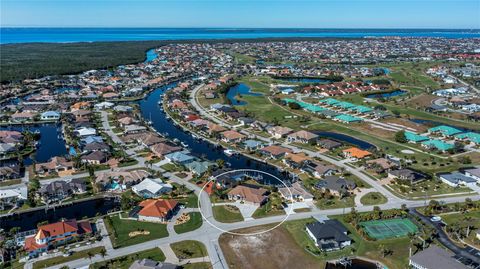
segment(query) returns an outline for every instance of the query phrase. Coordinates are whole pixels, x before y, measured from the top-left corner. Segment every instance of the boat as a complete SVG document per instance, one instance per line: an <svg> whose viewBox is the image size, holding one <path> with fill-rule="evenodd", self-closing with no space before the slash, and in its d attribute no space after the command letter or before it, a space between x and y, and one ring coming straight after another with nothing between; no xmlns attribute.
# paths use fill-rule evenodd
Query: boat
<svg viewBox="0 0 480 269"><path fill-rule="evenodd" d="M182 141L180 144L185 148L188 148L189 146L189 145Z"/></svg>
<svg viewBox="0 0 480 269"><path fill-rule="evenodd" d="M194 139L198 139L200 138L196 135L192 133L191 135Z"/></svg>
<svg viewBox="0 0 480 269"><path fill-rule="evenodd" d="M230 156L232 156L237 154L239 153L234 150L230 149L226 149L223 151L225 155Z"/></svg>
<svg viewBox="0 0 480 269"><path fill-rule="evenodd" d="M175 138L173 140L174 143L178 143L181 141L179 139Z"/></svg>

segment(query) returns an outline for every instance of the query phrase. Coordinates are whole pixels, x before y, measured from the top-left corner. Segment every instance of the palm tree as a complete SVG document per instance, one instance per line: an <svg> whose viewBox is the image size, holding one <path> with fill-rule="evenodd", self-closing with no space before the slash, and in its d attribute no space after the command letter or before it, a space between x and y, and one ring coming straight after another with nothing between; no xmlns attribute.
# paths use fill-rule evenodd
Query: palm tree
<svg viewBox="0 0 480 269"><path fill-rule="evenodd" d="M93 260L91 259L95 256L90 250L89 252L88 250L87 255L90 261Z"/></svg>
<svg viewBox="0 0 480 269"><path fill-rule="evenodd" d="M107 254L107 252L105 248L103 248L100 250L100 255L102 256L103 260Z"/></svg>

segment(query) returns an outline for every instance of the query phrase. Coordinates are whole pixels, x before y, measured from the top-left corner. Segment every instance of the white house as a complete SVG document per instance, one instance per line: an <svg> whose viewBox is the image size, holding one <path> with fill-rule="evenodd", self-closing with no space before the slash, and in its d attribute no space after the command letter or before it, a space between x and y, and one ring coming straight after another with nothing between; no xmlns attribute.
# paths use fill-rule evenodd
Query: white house
<svg viewBox="0 0 480 269"><path fill-rule="evenodd" d="M168 183L164 183L161 179L157 178L151 179L152 178L147 178L143 180L143 181L136 185L132 186L132 191L138 195L144 198L153 198L158 197L161 195L172 191L172 185Z"/></svg>
<svg viewBox="0 0 480 269"><path fill-rule="evenodd" d="M479 183L480 183L480 168L475 168L477 169L469 169L464 171L465 175L468 177L470 177L474 179Z"/></svg>
<svg viewBox="0 0 480 269"><path fill-rule="evenodd" d="M59 120L61 115L59 112L53 111L45 111L47 112L43 112L40 117L42 121L43 120Z"/></svg>
<svg viewBox="0 0 480 269"><path fill-rule="evenodd" d="M461 172L452 172L454 173L440 174L439 176L440 180L448 185L452 187L457 187L461 185L467 186L475 186L477 181L473 178L460 173Z"/></svg>

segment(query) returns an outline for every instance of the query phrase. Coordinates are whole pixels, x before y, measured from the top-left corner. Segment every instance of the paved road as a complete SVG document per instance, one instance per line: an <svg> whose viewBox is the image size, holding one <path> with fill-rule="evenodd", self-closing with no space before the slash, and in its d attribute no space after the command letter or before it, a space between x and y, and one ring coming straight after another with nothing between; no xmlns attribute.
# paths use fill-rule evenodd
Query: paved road
<svg viewBox="0 0 480 269"><path fill-rule="evenodd" d="M420 218L423 223L432 227L437 231L438 237L438 241L447 248L457 255L462 257L473 261L478 264L480 264L480 251L477 251L477 255L472 254L471 248L462 248L458 246L451 240L443 229L439 222L436 223L431 221L429 217L425 216L420 213L414 208L409 208L409 214Z"/></svg>

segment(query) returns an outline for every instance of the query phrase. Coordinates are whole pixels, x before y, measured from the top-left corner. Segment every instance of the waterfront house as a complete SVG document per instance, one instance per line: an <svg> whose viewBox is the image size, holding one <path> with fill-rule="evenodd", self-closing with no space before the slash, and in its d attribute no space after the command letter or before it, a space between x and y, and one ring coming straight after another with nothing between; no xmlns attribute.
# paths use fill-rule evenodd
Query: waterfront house
<svg viewBox="0 0 480 269"><path fill-rule="evenodd" d="M313 240L315 244L320 250L325 251L334 251L339 250L351 245L352 241L348 234L348 230L340 221L336 220L329 220L331 219L321 222L317 221L306 225L306 230L309 237Z"/></svg>
<svg viewBox="0 0 480 269"><path fill-rule="evenodd" d="M302 170L312 175L317 178L322 178L326 176L330 176L338 172L338 170L336 166L332 165L328 165L321 163L317 161L311 161L313 162L308 162L304 167L303 165Z"/></svg>
<svg viewBox="0 0 480 269"><path fill-rule="evenodd" d="M110 150L110 148L106 143L102 142L92 142L94 143L90 143L83 146L83 151L86 152L91 152L98 151L109 152Z"/></svg>
<svg viewBox="0 0 480 269"><path fill-rule="evenodd" d="M248 185L238 185L228 192L228 199L230 200L239 201L250 204L254 205L259 206L263 204L268 200L268 196L266 194L267 190L259 186Z"/></svg>
<svg viewBox="0 0 480 269"><path fill-rule="evenodd" d="M95 183L102 189L110 190L112 186L117 186L118 184L122 184L126 187L137 184L142 180L148 177L149 173L145 170L137 169L139 170L125 171L111 171L98 173L95 179Z"/></svg>
<svg viewBox="0 0 480 269"><path fill-rule="evenodd" d="M139 205L140 209L137 214L138 220L142 221L155 222L164 222L168 221L171 217L175 215L179 208L179 205L177 201L172 199L150 199L142 201Z"/></svg>
<svg viewBox="0 0 480 269"><path fill-rule="evenodd" d="M20 166L18 163L16 164L0 166L0 182L7 180L16 179L21 177Z"/></svg>
<svg viewBox="0 0 480 269"><path fill-rule="evenodd" d="M475 186L477 182L477 180L471 177L465 175L459 172L453 172L451 173L439 174L438 176L441 181L446 184L452 187L457 187L461 185L464 186Z"/></svg>
<svg viewBox="0 0 480 269"><path fill-rule="evenodd" d="M92 233L93 229L89 221L84 221L78 222L74 219L72 220L63 220L59 222L39 226L37 232L32 236L26 238L24 248L30 257L35 257L42 253L46 252L50 248L66 244L79 236Z"/></svg>
<svg viewBox="0 0 480 269"><path fill-rule="evenodd" d="M127 125L122 128L124 128L124 132L122 133L127 134L138 133L143 132L147 130L148 129L144 126L133 124L129 125Z"/></svg>
<svg viewBox="0 0 480 269"><path fill-rule="evenodd" d="M227 130L227 129L223 127L220 125L212 123L209 123L207 126L208 130L208 134L212 136L216 135Z"/></svg>
<svg viewBox="0 0 480 269"><path fill-rule="evenodd" d="M52 173L57 173L62 171L66 171L73 170L73 163L72 161L68 161L63 157L52 157L48 162L35 164L35 173L40 176L44 176L48 175Z"/></svg>
<svg viewBox="0 0 480 269"><path fill-rule="evenodd" d="M74 132L77 136L82 137L90 136L95 135L96 135L97 132L96 131L94 128L82 127L75 129Z"/></svg>
<svg viewBox="0 0 480 269"><path fill-rule="evenodd" d="M190 171L196 175L202 175L208 171L211 168L215 167L216 165L215 163L207 161L199 161L195 160L195 161L184 164L185 167Z"/></svg>
<svg viewBox="0 0 480 269"><path fill-rule="evenodd" d="M82 194L86 192L87 188L84 180L82 179L73 179L69 182L60 180L54 181L42 186L41 187L37 194L41 198L44 203L49 203L62 200L70 197L74 194Z"/></svg>
<svg viewBox="0 0 480 269"><path fill-rule="evenodd" d="M222 141L226 142L227 143L239 143L244 140L246 136L236 131L232 130L229 130L221 133Z"/></svg>
<svg viewBox="0 0 480 269"><path fill-rule="evenodd" d="M388 171L388 178L391 179L395 179L409 182L410 185L416 184L426 179L425 175L421 173L407 168L403 168L403 169L392 170Z"/></svg>
<svg viewBox="0 0 480 269"><path fill-rule="evenodd" d="M166 155L164 156L168 161L179 164L184 165L195 160L195 157L192 156L184 153L182 152L178 152L178 151Z"/></svg>
<svg viewBox="0 0 480 269"><path fill-rule="evenodd" d="M61 115L59 112L53 111L45 111L47 112L43 112L40 116L40 119L43 120L59 120Z"/></svg>
<svg viewBox="0 0 480 269"><path fill-rule="evenodd" d="M298 201L305 202L309 202L313 201L314 196L305 189L301 183L297 181L287 188L288 187L283 187L278 189L278 191L282 197L284 199L290 202L294 202Z"/></svg>
<svg viewBox="0 0 480 269"><path fill-rule="evenodd" d="M287 141L290 142L294 142L306 144L309 143L313 143L317 140L318 136L319 135L314 134L314 133L303 130L301 130L287 135Z"/></svg>
<svg viewBox="0 0 480 269"><path fill-rule="evenodd" d="M336 196L340 196L340 197L347 194L351 194L354 189L356 188L356 184L353 180L349 180L341 177L335 176L325 176L323 180L321 180L315 184L315 188L320 190L323 192L328 192L333 195Z"/></svg>
<svg viewBox="0 0 480 269"><path fill-rule="evenodd" d="M263 143L261 141L255 140L247 140L243 142L244 148L249 151L253 151L257 150L263 146Z"/></svg>
<svg viewBox="0 0 480 269"><path fill-rule="evenodd" d="M347 158L350 158L356 160L362 159L367 157L371 155L371 154L369 151L363 150L360 149L355 147L351 147L342 151L344 156Z"/></svg>
<svg viewBox="0 0 480 269"><path fill-rule="evenodd" d="M414 269L467 269L468 267L461 263L456 259L454 254L444 249L432 244L426 249L418 252L409 258L409 266Z"/></svg>
<svg viewBox="0 0 480 269"><path fill-rule="evenodd" d="M166 155L175 152L180 151L183 149L180 147L176 146L172 146L166 143L162 142L163 143L158 143L151 146L150 145L150 149L157 157L162 158Z"/></svg>
<svg viewBox="0 0 480 269"><path fill-rule="evenodd" d="M132 191L138 195L143 198L156 198L164 194L172 191L173 187L172 185L168 183L164 183L161 179L157 178L147 178L142 181L136 185L132 186Z"/></svg>
<svg viewBox="0 0 480 269"><path fill-rule="evenodd" d="M286 127L278 126L273 127L267 128L267 132L275 138L278 139L286 137L288 135L293 132L293 129Z"/></svg>
<svg viewBox="0 0 480 269"><path fill-rule="evenodd" d="M434 139L430 139L421 143L422 147L432 150L437 150L441 152L446 152L449 150L454 149L454 144L452 144L445 142L441 140Z"/></svg>
<svg viewBox="0 0 480 269"><path fill-rule="evenodd" d="M450 137L460 133L462 133L462 131L450 126L442 125L431 128L429 128L428 131L429 134L440 134L444 137Z"/></svg>
<svg viewBox="0 0 480 269"><path fill-rule="evenodd" d="M407 131L406 130L404 134L406 139L409 143L417 143L429 140L429 137L427 136L418 135L418 134L411 132Z"/></svg>
<svg viewBox="0 0 480 269"><path fill-rule="evenodd" d="M333 140L327 139L321 139L317 141L317 144L323 148L330 150L337 148L342 146L342 143Z"/></svg>
<svg viewBox="0 0 480 269"><path fill-rule="evenodd" d="M34 118L36 114L35 113L27 112L18 112L18 111L11 115L11 117L12 121L16 122L20 122L33 121Z"/></svg>
<svg viewBox="0 0 480 269"><path fill-rule="evenodd" d="M3 210L2 211L15 206L21 206L21 205L28 197L28 190L27 186L23 185L20 187L9 187L2 189L0 189L0 210Z"/></svg>
<svg viewBox="0 0 480 269"><path fill-rule="evenodd" d="M98 103L94 105L94 108L97 110L108 109L112 108L115 104L111 102L105 102L107 101L99 103Z"/></svg>
<svg viewBox="0 0 480 269"><path fill-rule="evenodd" d="M304 165L312 160L310 157L303 152L299 152L301 153L287 153L284 159L283 158L283 163L292 168L300 168L304 166Z"/></svg>
<svg viewBox="0 0 480 269"><path fill-rule="evenodd" d="M261 148L259 151L262 154L274 159L278 159L283 157L288 153L292 153L292 150L289 149L281 146L275 145L272 145Z"/></svg>
<svg viewBox="0 0 480 269"><path fill-rule="evenodd" d="M2 157L2 158L16 151L16 147L15 144L11 143L0 143L0 157Z"/></svg>

